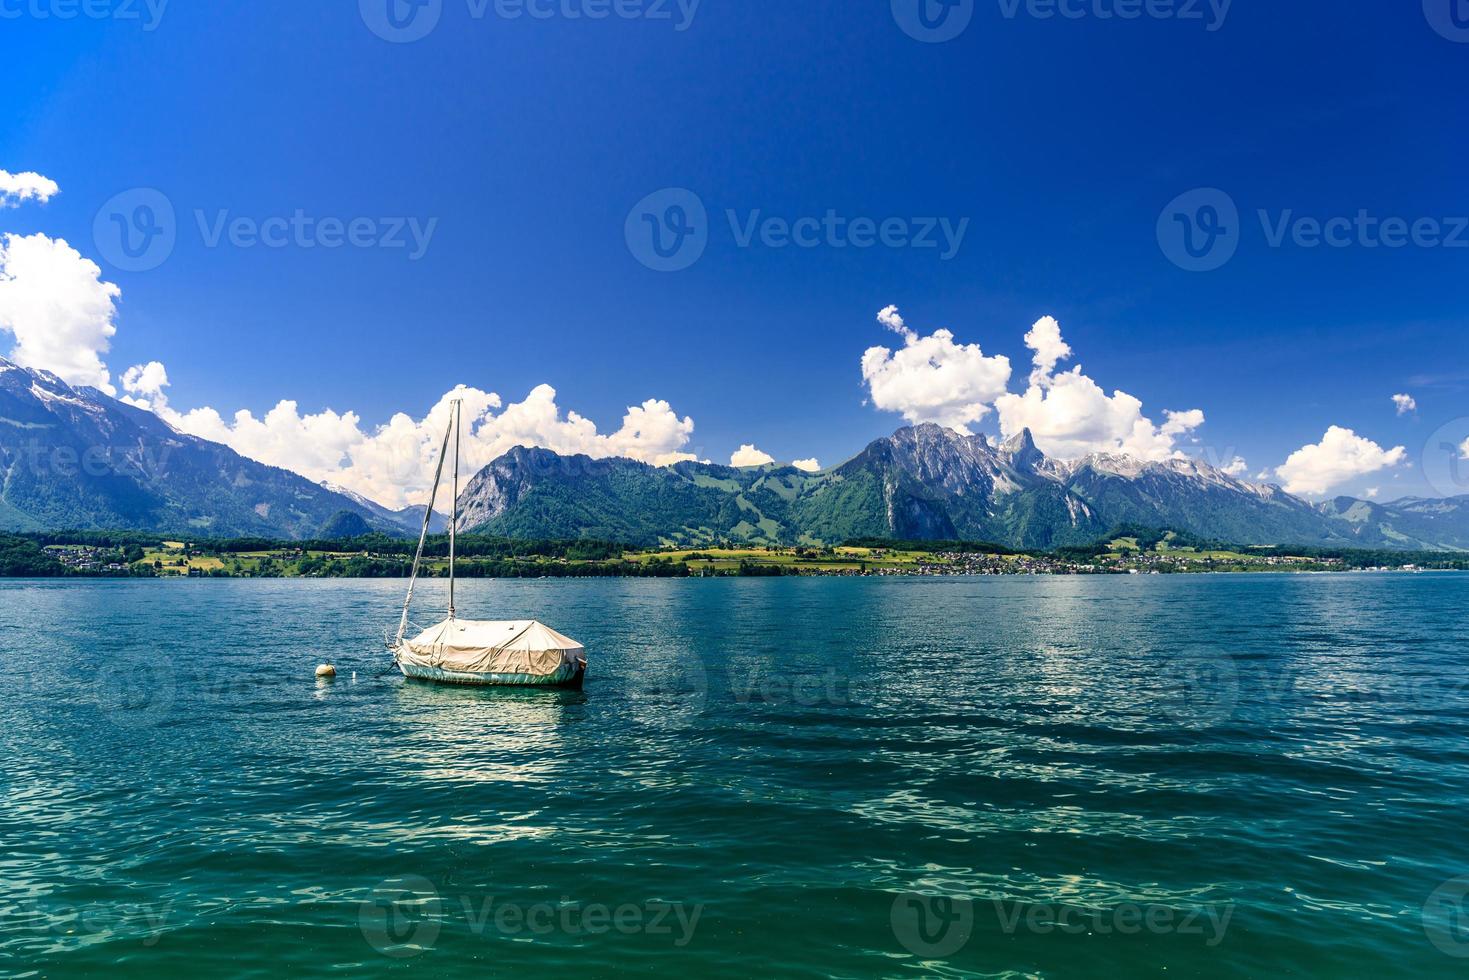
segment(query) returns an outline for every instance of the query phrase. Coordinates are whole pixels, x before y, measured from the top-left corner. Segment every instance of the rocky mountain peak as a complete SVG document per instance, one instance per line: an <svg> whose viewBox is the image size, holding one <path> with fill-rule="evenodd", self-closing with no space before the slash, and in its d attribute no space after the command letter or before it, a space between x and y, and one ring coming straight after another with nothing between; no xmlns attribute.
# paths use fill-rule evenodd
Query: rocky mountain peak
<svg viewBox="0 0 1469 980"><path fill-rule="evenodd" d="M988 442L984 436L971 436L934 423L922 423L899 429L885 441L898 445L910 446L923 450L941 449L946 447L969 448L978 445L988 448Z"/></svg>
<svg viewBox="0 0 1469 980"><path fill-rule="evenodd" d="M1038 452L1031 430L1027 427L1005 440L1001 445L1001 450L1013 456L1023 453Z"/></svg>
<svg viewBox="0 0 1469 980"><path fill-rule="evenodd" d="M1375 504L1342 497L1314 506L1279 489L1241 481L1196 458L1147 461L1112 452L1069 462L1048 458L1029 431L1016 432L1002 444L928 423L898 430L834 469L790 479L769 468L742 469L694 463L662 468L626 458L593 459L526 447L512 449L470 478L460 500L460 526L518 537L589 537L638 543L782 542L877 537L986 540L1024 548L1088 543L1121 524L1175 529L1214 539L1249 544L1286 543L1469 549L1469 498ZM0 529L129 528L207 535L310 536L345 511L362 519L336 521L339 530L370 528L415 535L422 524L422 507L391 511L374 502L247 459L227 447L173 431L154 415L95 390L0 359L0 420L0 470L9 474L0 491ZM106 473L43 465L49 459L101 458Z"/></svg>
<svg viewBox="0 0 1469 980"><path fill-rule="evenodd" d="M862 468L878 465L885 460L895 465L912 478L922 483L941 487L953 494L979 493L988 494L998 486L1008 486L1011 482L1000 459L985 437L965 434L931 423L899 429L892 436L876 441L862 454L847 465Z"/></svg>
<svg viewBox="0 0 1469 980"><path fill-rule="evenodd" d="M1003 442L1000 448L1000 454L1015 470L1026 473L1036 473L1047 469L1048 457L1037 447L1030 429L1026 427Z"/></svg>

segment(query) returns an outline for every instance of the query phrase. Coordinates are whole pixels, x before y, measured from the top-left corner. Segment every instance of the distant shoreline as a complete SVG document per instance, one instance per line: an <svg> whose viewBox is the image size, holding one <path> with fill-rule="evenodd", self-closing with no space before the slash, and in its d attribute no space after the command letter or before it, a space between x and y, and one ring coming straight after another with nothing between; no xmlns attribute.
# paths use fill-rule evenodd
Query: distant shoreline
<svg viewBox="0 0 1469 980"><path fill-rule="evenodd" d="M913 574L895 574L841 575L807 574L777 575L678 575L674 576L612 575L607 574L542 576L516 575L475 577L482 580L505 581L568 581L657 579L682 581L752 579L822 579L879 580L903 579L988 580L1055 578L1140 578L1169 577L1163 575L1115 573L1019 573L1006 575L961 573ZM407 582L406 577L298 576L276 575L272 576L184 575L157 576L118 574L75 574L58 576L0 575L0 583L71 583L256 581L339 582L366 581ZM1445 575L1462 574L1469 569L1447 568L1415 569L1383 568L1379 569L1309 570L1266 570L1250 572L1213 571L1180 573L1191 578L1216 577L1319 577Z"/></svg>
<svg viewBox="0 0 1469 980"><path fill-rule="evenodd" d="M1090 545L1026 552L987 542L855 539L840 545L709 544L645 548L601 540L524 540L468 534L456 538L456 573L459 578L722 577L813 576L825 577L1174 574L1306 572L1469 570L1469 553L1233 545L1170 531L1125 527ZM0 535L0 578L224 577L229 578L408 578L420 543L379 534L337 540L289 541L249 538L215 540L162 537L156 533L121 531L83 531ZM428 578L448 577L448 537L436 534L425 541L419 575Z"/></svg>
<svg viewBox="0 0 1469 980"><path fill-rule="evenodd" d="M640 549L598 541L525 541L464 536L459 539L456 573L459 578L947 577L1203 574L1330 573L1388 571L1469 570L1469 554L1262 548L1195 542L1175 534L1137 531L1087 547L1024 553L985 543L856 541L840 546L764 546ZM30 536L0 535L0 578L408 578L418 543L386 538L307 542L275 542L253 539L188 542L126 532L80 532ZM448 577L447 543L435 540L426 549L419 575L426 578Z"/></svg>

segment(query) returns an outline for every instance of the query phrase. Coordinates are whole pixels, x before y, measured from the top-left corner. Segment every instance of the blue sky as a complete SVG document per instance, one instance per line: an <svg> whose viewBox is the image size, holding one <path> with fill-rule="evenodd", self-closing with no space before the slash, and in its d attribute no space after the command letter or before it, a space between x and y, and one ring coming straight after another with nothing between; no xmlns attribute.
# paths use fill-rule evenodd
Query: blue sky
<svg viewBox="0 0 1469 980"><path fill-rule="evenodd" d="M1469 247L1370 247L1355 227L1339 246L1310 246L1310 230L1291 224L1277 247L1259 218L1399 217L1450 238L1469 207L1464 174L1469 38L1416 2L1344 10L1327 2L1157 5L1201 15L1118 19L1116 0L1072 0L1073 17L1043 17L1045 1L967 0L949 14L968 25L942 44L915 39L917 0L766 2L624 0L607 18L591 19L599 0L538 0L549 17L474 15L476 0L443 0L436 27L420 40L392 44L370 29L388 1L167 5L158 18L142 0L92 0L101 16L65 17L68 0L0 0L0 58L6 65L0 169L40 172L62 188L52 199L0 211L0 231L65 238L121 289L107 367L165 363L172 406L263 413L288 398L304 413L354 411L369 430L400 410L420 419L454 383L475 386L518 403L542 382L555 387L557 404L614 431L628 406L659 398L696 424L684 450L721 461L746 443L781 459L842 460L904 420L873 405L860 365L865 349L905 343L875 319L891 303L919 336L940 327L1013 363L1012 391L1024 390L1032 359L1022 337L1039 317L1055 316L1086 377L1135 396L1159 426L1166 410L1202 409L1206 419L1177 443L1218 463L1243 456L1253 477L1339 425L1387 450L1403 445L1407 462L1333 482L1332 491L1433 492L1416 463L1432 433L1447 423L1460 440L1469 378L1464 287ZM309 218L368 219L377 241L402 217L433 225L427 248L250 246L208 236L221 217L259 222L299 211ZM894 240L920 232L927 218L967 223L958 248L779 246L739 233L751 221L828 215L903 222ZM157 188L176 211L176 245L158 267L131 272L110 261L93 223L107 201L136 188ZM626 231L634 204L667 188L687 188L707 210L705 251L679 272L648 269ZM1197 188L1219 188L1238 209L1233 256L1212 271L1187 271L1170 260L1165 206ZM1400 416L1389 398L1411 393L1418 409ZM970 427L998 434L997 411Z"/></svg>

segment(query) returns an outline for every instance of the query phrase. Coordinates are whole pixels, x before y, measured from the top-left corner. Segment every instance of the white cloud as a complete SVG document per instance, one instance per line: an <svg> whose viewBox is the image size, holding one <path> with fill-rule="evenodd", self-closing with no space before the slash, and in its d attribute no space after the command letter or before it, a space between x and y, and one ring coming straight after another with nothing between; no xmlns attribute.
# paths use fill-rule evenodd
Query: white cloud
<svg viewBox="0 0 1469 980"><path fill-rule="evenodd" d="M212 408L193 409L173 422L181 431L230 446L241 454L258 461L288 469L318 481L328 481L376 499L374 492L384 491L384 503L402 504L392 500L391 483L414 481L412 453L406 452L394 457L393 450L406 448L392 437L400 434L390 425L373 437L363 432L356 413L339 414L330 410L302 416L296 401L283 400L259 418L245 410L237 411L229 421ZM382 463L385 457L397 461L398 467L359 465L353 450L375 463ZM387 477L388 487L379 486L377 477Z"/></svg>
<svg viewBox="0 0 1469 980"><path fill-rule="evenodd" d="M693 457L681 451L693 435L693 419L677 416L666 401L652 399L628 408L617 431L602 434L591 420L557 406L555 390L546 384L534 388L524 400L505 407L497 394L461 387L445 395L422 420L400 413L382 426L365 427L359 414L329 410L303 414L297 402L285 399L261 417L242 410L227 418L210 406L181 412L171 406L165 393L170 378L162 362L153 361L128 368L121 378L125 402L153 412L183 432L226 444L247 457L341 486L395 507L424 500L452 396L464 399L463 471L471 475L515 445L540 446L565 454L629 457L662 466ZM102 281L100 268L64 242L38 235L0 237L0 329L16 339L10 358L22 366L49 370L71 384L90 385L115 395L103 357L114 334L118 286ZM14 186L37 187L32 196L53 192L22 175Z"/></svg>
<svg viewBox="0 0 1469 980"><path fill-rule="evenodd" d="M1045 386L1059 361L1069 359L1074 351L1061 337L1059 322L1054 317L1046 316L1037 321L1024 336L1025 345L1034 352L1031 383Z"/></svg>
<svg viewBox="0 0 1469 980"><path fill-rule="evenodd" d="M144 365L137 365L128 369L122 377L121 382L125 391L141 399L146 399L161 396L164 388L170 384L164 365L157 361L152 361Z"/></svg>
<svg viewBox="0 0 1469 980"><path fill-rule="evenodd" d="M1056 363L1072 356L1072 349L1062 340L1058 322L1048 317L1038 321L1025 336L1026 345L1033 351L1033 368L1028 389L1022 394L1004 393L995 400L1002 434L1006 438L1028 428L1040 450L1056 458L1071 459L1099 452L1119 452L1154 461L1178 455L1177 440L1204 424L1204 413L1198 409L1165 412L1165 422L1160 426L1142 414L1142 401L1118 389L1110 396L1077 366L1067 372L1055 373Z"/></svg>
<svg viewBox="0 0 1469 980"><path fill-rule="evenodd" d="M1401 446L1388 450L1346 428L1331 425L1318 444L1304 446L1293 453L1275 472L1284 480L1284 489L1290 493L1320 496L1354 478L1401 464L1406 458L1406 449Z"/></svg>
<svg viewBox="0 0 1469 980"><path fill-rule="evenodd" d="M879 311L877 315L878 322L888 329L909 339L916 339L916 334L908 329L896 305L890 305Z"/></svg>
<svg viewBox="0 0 1469 980"><path fill-rule="evenodd" d="M1008 438L1029 427L1039 448L1050 455L1067 460L1098 452L1126 453L1150 460L1178 455L1177 443L1205 422L1202 410L1168 411L1161 426L1142 414L1142 402L1126 392L1114 391L1110 396L1078 367L1057 374L1057 365L1075 353L1062 337L1060 324L1051 316L1037 320L1023 338L1032 355L1032 369L1025 392L1010 393L1011 363L1005 356L985 357L978 344L960 345L949 330L938 330L926 338L909 328L894 305L880 311L877 321L904 338L904 347L895 353L882 346L865 351L861 366L873 406L901 413L909 423L935 422L969 435L969 425L984 418L992 407L997 410L1002 437Z"/></svg>
<svg viewBox="0 0 1469 980"><path fill-rule="evenodd" d="M1365 495L1367 499L1376 499L1380 494L1380 487L1370 487L1365 490Z"/></svg>
<svg viewBox="0 0 1469 980"><path fill-rule="evenodd" d="M879 312L878 321L904 338L904 347L895 352L883 346L870 347L862 356L861 369L873 405L882 410L898 412L910 423L935 422L969 435L968 425L985 417L992 402L1005 392L1012 371L1008 357L986 357L978 344L958 345L950 331L941 329L924 338L908 328L894 305Z"/></svg>
<svg viewBox="0 0 1469 980"><path fill-rule="evenodd" d="M1221 472L1236 478L1244 476L1248 471L1248 465L1242 457L1236 456L1220 467Z"/></svg>
<svg viewBox="0 0 1469 980"><path fill-rule="evenodd" d="M1396 408L1397 414L1400 416L1415 412L1417 408L1416 400L1411 395L1405 394L1395 394L1390 397Z"/></svg>
<svg viewBox="0 0 1469 980"><path fill-rule="evenodd" d="M12 208L27 200L35 200L43 204L60 191L56 182L34 172L23 172L16 175L0 168L0 207Z"/></svg>
<svg viewBox="0 0 1469 980"><path fill-rule="evenodd" d="M1159 430L1163 435L1174 436L1181 436L1203 425L1205 421L1204 413L1199 408L1180 412L1171 410L1164 411L1166 421Z"/></svg>
<svg viewBox="0 0 1469 980"><path fill-rule="evenodd" d="M730 466L735 467L747 467L767 465L775 462L773 457L750 444L745 444L731 455Z"/></svg>
<svg viewBox="0 0 1469 980"><path fill-rule="evenodd" d="M820 471L822 467L816 458L811 458L807 459L800 459L793 461L791 465L796 468L806 472L815 473Z"/></svg>
<svg viewBox="0 0 1469 980"><path fill-rule="evenodd" d="M107 352L114 332L115 300L121 295L118 286L102 281L100 268L62 240L54 240L42 234L27 236L9 234L0 239L0 329L12 333L16 343L9 357L21 366L49 370L71 384L92 385L110 394L116 393L101 355Z"/></svg>
<svg viewBox="0 0 1469 980"><path fill-rule="evenodd" d="M662 466L693 457L680 451L691 438L695 423L689 418L679 418L666 401L651 399L627 409L619 429L603 435L590 419L559 409L554 388L540 384L522 401L504 406L499 395L463 386L446 393L422 419L401 412L379 427L365 427L358 413L329 410L304 415L296 401L283 400L260 418L242 409L228 419L208 406L183 413L173 410L161 388L168 383L164 366L155 362L128 370L123 382L135 396L127 401L153 411L181 431L227 445L249 458L294 471L319 482L329 482L395 508L424 501L431 483L433 462L440 448L454 398L462 399L461 479L465 480L514 446L540 446L566 455L583 454L596 458L623 456Z"/></svg>

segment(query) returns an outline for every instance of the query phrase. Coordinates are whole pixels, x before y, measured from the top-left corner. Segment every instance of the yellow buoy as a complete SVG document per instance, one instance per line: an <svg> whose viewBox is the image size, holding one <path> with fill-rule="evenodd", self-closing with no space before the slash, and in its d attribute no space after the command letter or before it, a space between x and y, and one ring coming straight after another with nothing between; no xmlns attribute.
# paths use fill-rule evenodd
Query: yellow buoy
<svg viewBox="0 0 1469 980"><path fill-rule="evenodd" d="M336 671L334 666L327 664L322 664L316 669L315 676L318 678L330 678L336 676Z"/></svg>

